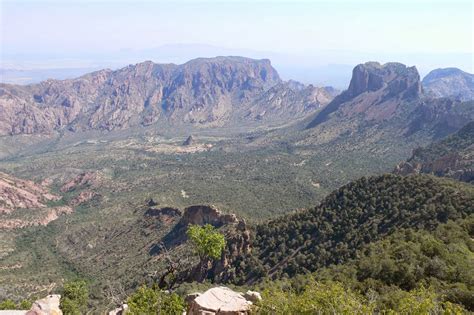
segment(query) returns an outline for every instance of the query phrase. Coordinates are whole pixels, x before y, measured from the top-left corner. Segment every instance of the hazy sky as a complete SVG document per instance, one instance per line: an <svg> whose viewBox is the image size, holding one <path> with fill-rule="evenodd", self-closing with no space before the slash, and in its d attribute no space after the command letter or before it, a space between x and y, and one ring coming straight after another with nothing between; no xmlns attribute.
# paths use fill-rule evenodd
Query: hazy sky
<svg viewBox="0 0 474 315"><path fill-rule="evenodd" d="M98 55L123 55L130 51L141 51L166 45L183 44L203 44L237 50L247 50L321 58L323 63L347 63L353 60L337 60L341 53L346 56L355 53L372 59L377 56L386 59L414 55L413 63L423 62L422 55L443 56L444 66L451 64L473 72L473 6L471 1L401 0L393 1L375 0L340 1L336 0L320 1L114 1L43 1L1 0L1 44L3 64L21 64L23 60L63 58L67 60L94 59ZM330 58L332 50L335 54Z"/></svg>

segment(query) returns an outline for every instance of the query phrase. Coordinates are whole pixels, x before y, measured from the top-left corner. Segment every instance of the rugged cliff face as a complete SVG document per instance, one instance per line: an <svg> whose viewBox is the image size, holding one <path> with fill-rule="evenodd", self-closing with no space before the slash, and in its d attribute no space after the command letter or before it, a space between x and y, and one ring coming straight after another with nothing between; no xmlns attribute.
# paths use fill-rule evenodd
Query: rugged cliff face
<svg viewBox="0 0 474 315"><path fill-rule="evenodd" d="M369 62L356 66L353 70L352 78L348 89L340 94L321 111L309 125L310 128L318 125L329 119L331 114L338 112L344 116L355 116L359 114L363 115L365 120L371 120L380 121L390 118L395 112L401 103L413 100L421 96L422 92L421 84L419 75L415 67L408 67L399 63L389 63L382 65L376 62Z"/></svg>
<svg viewBox="0 0 474 315"><path fill-rule="evenodd" d="M472 103L462 103L454 99L435 99L423 92L420 77L415 67L408 67L399 63L389 63L382 65L375 62L369 62L355 67L349 87L318 113L308 126L309 129L319 126L330 128L333 134L340 134L346 132L359 134L371 128L379 131L383 129L387 132L395 132L399 135L410 136L422 131L434 138L440 138L460 128L474 117L474 107Z"/></svg>
<svg viewBox="0 0 474 315"><path fill-rule="evenodd" d="M415 97L420 95L422 90L421 89L420 77L415 67L406 67L405 65L398 63L389 63L382 65L376 62L369 62L367 63L358 65L353 70L352 78L347 92L351 97L355 97L365 92L370 92L381 91L385 95L389 97L395 97L400 95L403 98Z"/></svg>
<svg viewBox="0 0 474 315"><path fill-rule="evenodd" d="M333 97L325 89L306 87L300 90L291 85L283 82L269 60L256 60L240 57L217 57L208 59L202 58L192 60L182 65L166 64L158 64L148 61L114 71L104 70L88 74L76 79L59 81L49 80L38 84L25 86L0 84L0 135L18 134L48 133L58 130L106 130L123 129L133 126L165 123L174 125L219 126L229 122L261 120L264 116L267 120L284 120L296 114L303 116L328 103ZM278 85L278 89L272 93L269 89Z"/></svg>

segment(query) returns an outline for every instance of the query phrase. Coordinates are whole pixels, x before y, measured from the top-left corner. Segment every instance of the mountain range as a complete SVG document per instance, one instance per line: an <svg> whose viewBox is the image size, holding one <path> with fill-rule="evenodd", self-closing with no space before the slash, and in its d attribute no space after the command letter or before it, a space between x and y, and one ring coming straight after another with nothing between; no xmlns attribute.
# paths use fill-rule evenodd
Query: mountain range
<svg viewBox="0 0 474 315"><path fill-rule="evenodd" d="M333 98L331 89L319 88L298 83L282 81L268 60L255 60L239 57L218 57L207 59L203 58L192 60L182 65L166 64L156 64L150 61L126 67L115 71L105 70L94 72L72 80L50 80L36 84L24 86L0 84L0 135L17 134L50 133L54 131L114 130L140 126L167 124L173 126L186 125L212 127L249 122L270 121L284 123L291 119L304 117L325 105Z"/></svg>
<svg viewBox="0 0 474 315"><path fill-rule="evenodd" d="M92 130L119 130L139 126L154 126L162 129L183 126L194 128L206 128L248 125L252 127L283 125L316 115L307 127L314 127L334 116L333 120L348 117L378 124L410 112L402 131L407 134L414 133L422 124L430 123L440 137L458 129L467 122L465 113L459 114L458 102L473 99L472 75L453 68L434 70L421 81L417 69L397 63L388 63L384 65L374 62L365 63L354 68L349 88L340 94L332 88L308 86L295 81L282 81L268 59L257 60L240 57L197 58L181 65L169 64L158 64L148 61L116 70L102 70L69 80L50 80L26 86L5 84L0 85L0 135L27 134L49 134L53 132L72 132Z"/></svg>
<svg viewBox="0 0 474 315"><path fill-rule="evenodd" d="M0 84L0 224L0 272L0 298L48 293L67 279L79 276L91 280L92 310L105 313L111 288L120 289L122 298L143 283L156 281L167 271L169 259L181 262L185 270L172 269L170 276L177 282L211 280L251 286L264 285L263 279L297 282L309 275L330 275L332 280L351 272L343 281L369 299L376 293L385 308L394 301L392 292L416 289L415 283L427 281L442 300L449 293L449 301L474 310L469 301L472 287L467 266L472 253L468 219L472 214L472 122L474 118L474 102L450 96L437 97L428 91L416 68L397 63L369 62L355 66L349 87L341 93L329 87L318 87L282 80L269 61L235 57L198 58L181 65L145 62L116 70L102 70L69 80L51 80L27 86ZM212 224L226 237L227 245L220 259L195 273L198 260L184 234L188 224ZM463 233L449 242L437 231L454 227ZM385 256L376 258L372 251L383 252ZM370 267L370 259L382 259Z"/></svg>

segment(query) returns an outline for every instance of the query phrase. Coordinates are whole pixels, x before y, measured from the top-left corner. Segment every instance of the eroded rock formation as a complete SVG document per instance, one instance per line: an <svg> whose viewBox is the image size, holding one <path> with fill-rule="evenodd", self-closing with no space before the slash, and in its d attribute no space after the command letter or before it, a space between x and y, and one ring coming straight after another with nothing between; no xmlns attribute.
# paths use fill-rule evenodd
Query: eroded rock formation
<svg viewBox="0 0 474 315"><path fill-rule="evenodd" d="M35 225L46 225L50 222L56 220L60 215L70 213L74 210L71 207L61 204L62 197L51 193L49 189L32 181L20 179L0 172L0 229L7 229L20 228Z"/></svg>

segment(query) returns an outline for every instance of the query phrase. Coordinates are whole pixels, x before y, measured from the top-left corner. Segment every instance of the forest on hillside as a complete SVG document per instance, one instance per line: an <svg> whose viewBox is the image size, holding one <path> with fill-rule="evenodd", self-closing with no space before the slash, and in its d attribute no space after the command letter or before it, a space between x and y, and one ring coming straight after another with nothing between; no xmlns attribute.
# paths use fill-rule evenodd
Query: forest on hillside
<svg viewBox="0 0 474 315"><path fill-rule="evenodd" d="M409 228L432 231L440 224L452 220L463 219L474 212L474 187L447 179L424 175L417 175L404 177L387 174L385 175L359 179L333 192L318 206L313 209L284 216L256 226L252 253L244 257L240 257L233 262L234 282L251 284L262 278L278 279L312 272L332 264L340 264L349 261L363 245L376 241L399 230Z"/></svg>

